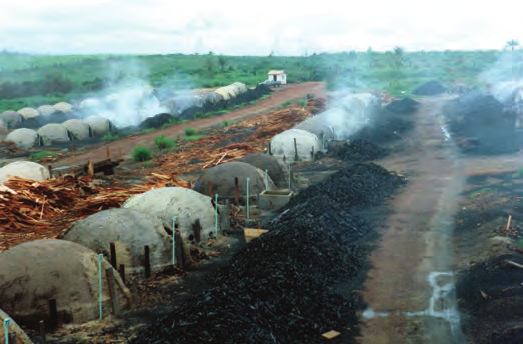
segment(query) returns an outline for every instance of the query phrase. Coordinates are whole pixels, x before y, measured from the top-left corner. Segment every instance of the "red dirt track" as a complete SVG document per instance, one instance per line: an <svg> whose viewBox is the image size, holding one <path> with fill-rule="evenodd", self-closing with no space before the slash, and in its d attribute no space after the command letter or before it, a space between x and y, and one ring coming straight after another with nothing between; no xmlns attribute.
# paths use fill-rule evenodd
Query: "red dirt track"
<svg viewBox="0 0 523 344"><path fill-rule="evenodd" d="M124 138L114 142L101 144L97 148L63 159L56 163L55 167L62 166L82 164L88 161L98 161L106 159L106 151L108 146L112 156L116 156L121 148L122 150L124 159L128 157L136 146L151 146L156 136L163 134L167 137L172 138L183 134L186 127L192 127L196 129L203 129L218 125L224 121L231 121L259 115L275 110L282 103L288 101L296 100L305 96L309 93L319 97L325 97L326 93L324 89L325 83L321 82L307 82L309 83L287 85L274 89L275 92L269 97L259 100L256 104L244 107L230 112L225 115L195 120L190 122L174 125L167 128L152 132L139 134Z"/></svg>

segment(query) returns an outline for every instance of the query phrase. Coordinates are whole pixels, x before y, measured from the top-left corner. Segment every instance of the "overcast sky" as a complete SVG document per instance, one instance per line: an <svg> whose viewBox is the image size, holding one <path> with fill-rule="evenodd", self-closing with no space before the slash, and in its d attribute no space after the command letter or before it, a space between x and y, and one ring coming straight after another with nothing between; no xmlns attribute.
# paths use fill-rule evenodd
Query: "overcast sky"
<svg viewBox="0 0 523 344"><path fill-rule="evenodd" d="M430 1L418 0L345 0L325 0L315 1L293 0L88 0L0 0L0 50L50 54L123 53L155 54L174 53L205 53L212 51L217 54L240 55L266 55L273 51L277 55L299 55L314 53L372 49L378 51L388 50L399 45L409 51L457 49L465 50L486 49L502 49L507 40L516 39L523 43L522 2L514 0L441 0Z"/></svg>

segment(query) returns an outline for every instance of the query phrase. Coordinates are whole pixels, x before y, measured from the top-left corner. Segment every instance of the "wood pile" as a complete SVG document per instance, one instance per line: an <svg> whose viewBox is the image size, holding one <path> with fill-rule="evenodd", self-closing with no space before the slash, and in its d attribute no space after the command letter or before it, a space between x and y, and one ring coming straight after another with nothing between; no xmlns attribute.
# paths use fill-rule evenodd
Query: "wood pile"
<svg viewBox="0 0 523 344"><path fill-rule="evenodd" d="M94 186L90 176L80 177L67 175L62 178L43 181L39 182L18 177L11 177L0 190L0 222L2 238L0 238L0 250L6 249L16 243L43 238L52 238L74 221L85 217L102 210L118 207L129 197L140 192L139 190L130 190L119 188L100 189Z"/></svg>
<svg viewBox="0 0 523 344"><path fill-rule="evenodd" d="M270 139L274 136L292 127L310 116L310 112L297 105L291 105L282 109L260 116L248 119L236 124L230 125L225 129L200 139L179 144L179 149L157 160L157 164L163 172L178 174L183 174L201 170L236 160L250 154L263 152L266 148ZM240 136L242 143L234 143L235 136ZM224 146L229 140L233 142Z"/></svg>
<svg viewBox="0 0 523 344"><path fill-rule="evenodd" d="M9 157L25 153L27 152L23 150L18 148L15 143L11 141L1 140L0 141L0 157Z"/></svg>
<svg viewBox="0 0 523 344"><path fill-rule="evenodd" d="M305 109L313 115L320 113L326 110L327 104L326 105L326 100L322 98L310 98L312 99L308 99L306 105Z"/></svg>
<svg viewBox="0 0 523 344"><path fill-rule="evenodd" d="M179 149L155 161L158 173L152 173L151 177L142 185L138 185L128 189L114 187L102 188L92 184L93 176L78 176L70 175L38 182L17 177L10 178L0 190L0 252L25 241L56 237L73 222L100 211L121 206L130 197L160 187L172 186L192 188L191 182L180 179L177 175L200 170L235 160L247 155L264 151L269 140L275 135L289 129L297 123L309 117L310 113L298 105L291 106L229 126L225 132L221 131L198 140L181 142L177 145ZM231 211L232 218L239 222L244 219L238 208ZM235 135L242 135L242 142L233 142Z"/></svg>

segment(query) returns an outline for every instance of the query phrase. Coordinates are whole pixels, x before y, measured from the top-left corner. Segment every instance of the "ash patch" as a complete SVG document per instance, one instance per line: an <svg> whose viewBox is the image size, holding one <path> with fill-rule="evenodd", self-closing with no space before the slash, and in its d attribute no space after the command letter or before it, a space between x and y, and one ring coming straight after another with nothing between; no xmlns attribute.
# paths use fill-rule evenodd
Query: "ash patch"
<svg viewBox="0 0 523 344"><path fill-rule="evenodd" d="M367 269L367 257L371 240L376 237L375 227L363 218L351 213L356 208L377 205L403 182L375 164L359 164L329 176L323 188L308 188L304 195L294 198L291 205L268 225L269 232L255 239L232 258L228 266L220 270L210 278L215 286L158 320L156 324L141 331L131 343L151 343L168 341L176 343L197 343L208 342L231 343L323 343L321 334L334 329L343 334L333 342L355 343L359 333L357 311L363 308L361 297L346 290L358 289L363 272ZM360 197L366 192L376 192L376 197ZM344 293L336 292L341 283L343 287ZM336 194L332 192L335 185L340 189ZM351 195L358 188L358 195Z"/></svg>
<svg viewBox="0 0 523 344"><path fill-rule="evenodd" d="M378 159L383 157L387 155L387 151L383 149L369 141L364 139L356 139L348 142L335 150L333 155L337 158L341 160L355 162L361 162Z"/></svg>

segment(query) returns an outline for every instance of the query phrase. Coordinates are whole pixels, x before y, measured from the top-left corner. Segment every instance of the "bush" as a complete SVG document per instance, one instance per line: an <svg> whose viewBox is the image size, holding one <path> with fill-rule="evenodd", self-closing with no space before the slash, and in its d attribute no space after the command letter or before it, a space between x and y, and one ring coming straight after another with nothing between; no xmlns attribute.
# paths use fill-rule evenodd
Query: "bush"
<svg viewBox="0 0 523 344"><path fill-rule="evenodd" d="M154 143L156 147L160 150L163 150L174 146L174 140L170 139L167 139L163 134L159 136L156 136L154 139Z"/></svg>
<svg viewBox="0 0 523 344"><path fill-rule="evenodd" d="M47 158L51 158L57 155L56 153L48 151L41 151L30 155L30 160L35 162L39 162L46 159Z"/></svg>
<svg viewBox="0 0 523 344"><path fill-rule="evenodd" d="M283 108L288 106L292 104L292 102L290 101L287 101L283 102L280 106L280 108Z"/></svg>
<svg viewBox="0 0 523 344"><path fill-rule="evenodd" d="M153 155L151 151L146 147L141 146L137 146L134 150L132 154L133 157L133 161L137 162L141 162L146 161L151 159Z"/></svg>
<svg viewBox="0 0 523 344"><path fill-rule="evenodd" d="M220 126L224 127L227 127L229 124L229 122L225 120L223 122L222 120L222 125Z"/></svg>
<svg viewBox="0 0 523 344"><path fill-rule="evenodd" d="M305 100L299 100L301 101L297 101L296 104L302 107L305 107L307 103Z"/></svg>
<svg viewBox="0 0 523 344"><path fill-rule="evenodd" d="M120 138L119 137L118 135L107 134L102 137L102 141L108 142L109 141L114 141Z"/></svg>
<svg viewBox="0 0 523 344"><path fill-rule="evenodd" d="M196 129L191 127L188 127L184 129L184 132L186 136L192 136L196 134Z"/></svg>

